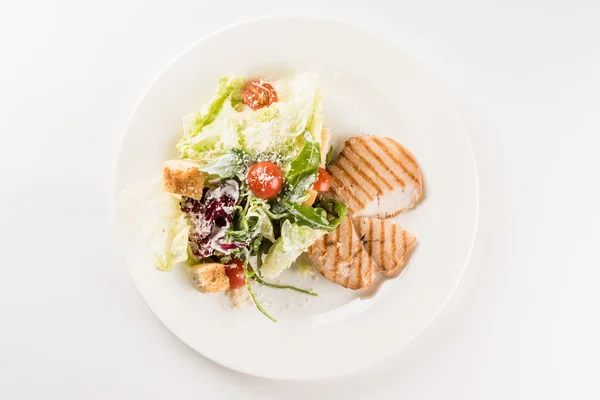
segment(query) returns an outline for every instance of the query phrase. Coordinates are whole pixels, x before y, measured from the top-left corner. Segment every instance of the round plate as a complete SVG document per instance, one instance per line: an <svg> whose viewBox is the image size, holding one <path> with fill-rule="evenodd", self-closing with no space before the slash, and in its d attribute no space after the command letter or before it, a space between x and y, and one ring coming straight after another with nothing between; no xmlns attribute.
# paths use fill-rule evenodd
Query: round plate
<svg viewBox="0 0 600 400"><path fill-rule="evenodd" d="M326 20L287 18L276 18L242 23L200 41L169 64L140 100L123 137L116 167L115 198L125 189L160 175L163 161L178 157L174 146L181 134L181 117L206 104L214 94L218 77L229 72L248 76L277 77L297 71L314 71L323 85L325 125L332 129L338 152L346 137L369 134L395 138L412 151L421 167L425 184L425 197L418 207L398 217L398 222L418 238L419 244L408 267L399 278L385 281L374 290L363 293L344 289L319 276L302 278L295 269L285 273L280 280L316 290L320 297L261 287L257 289L264 307L279 320L272 323L250 304L241 310L233 310L224 294L203 295L192 287L184 264L167 273L154 270L135 235L128 233L125 219L117 213L116 219L120 249L137 288L153 312L178 338L203 355L229 368L257 376L285 379L311 379L328 377L356 371L389 356L407 344L429 324L451 295L465 268L474 238L478 211L478 185L475 163L468 137L457 113L422 70L392 46L351 26Z"/></svg>

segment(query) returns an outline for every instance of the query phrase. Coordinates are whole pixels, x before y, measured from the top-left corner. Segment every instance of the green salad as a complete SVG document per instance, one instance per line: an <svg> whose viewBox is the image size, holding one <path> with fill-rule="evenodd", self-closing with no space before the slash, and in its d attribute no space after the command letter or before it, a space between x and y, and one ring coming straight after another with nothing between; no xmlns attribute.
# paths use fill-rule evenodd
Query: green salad
<svg viewBox="0 0 600 400"><path fill-rule="evenodd" d="M163 173L164 192L156 202L160 224L156 229L162 234L151 240L151 254L158 270L170 270L176 263L187 261L195 285L202 292L211 293L229 290L248 290L258 309L275 321L258 302L251 287L253 283L279 289L293 290L312 295L317 294L294 286L276 284L271 281L291 266L317 239L336 228L347 214L347 206L334 199L323 199L318 193L328 191L330 178L325 169L331 157L331 148L323 138L322 93L317 77L311 73L297 75L290 79L266 80L228 74L220 78L215 96L206 107L185 117L183 121L183 134L177 145L181 158L166 162Z"/></svg>

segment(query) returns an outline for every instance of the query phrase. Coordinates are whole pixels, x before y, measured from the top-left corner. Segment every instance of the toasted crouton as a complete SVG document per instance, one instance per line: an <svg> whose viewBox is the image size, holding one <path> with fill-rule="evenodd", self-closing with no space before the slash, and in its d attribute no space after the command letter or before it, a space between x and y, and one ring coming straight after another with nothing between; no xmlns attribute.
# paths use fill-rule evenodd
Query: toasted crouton
<svg viewBox="0 0 600 400"><path fill-rule="evenodd" d="M317 197L318 193L318 192L312 189L308 189L307 193L309 194L309 198L302 203L303 206L311 207L314 203Z"/></svg>
<svg viewBox="0 0 600 400"><path fill-rule="evenodd" d="M163 186L165 191L193 198L199 200L202 196L206 174L198 169L198 164L191 161L179 160L169 160L164 163L163 174Z"/></svg>
<svg viewBox="0 0 600 400"><path fill-rule="evenodd" d="M200 263L189 268L190 275L196 288L203 293L212 293L223 292L229 289L230 285L229 280L225 272L225 265L217 263Z"/></svg>
<svg viewBox="0 0 600 400"><path fill-rule="evenodd" d="M327 155L329 151L330 147L331 135L331 130L328 128L323 128L321 134L321 146L320 150L321 154L321 167L324 168L326 167L326 163Z"/></svg>

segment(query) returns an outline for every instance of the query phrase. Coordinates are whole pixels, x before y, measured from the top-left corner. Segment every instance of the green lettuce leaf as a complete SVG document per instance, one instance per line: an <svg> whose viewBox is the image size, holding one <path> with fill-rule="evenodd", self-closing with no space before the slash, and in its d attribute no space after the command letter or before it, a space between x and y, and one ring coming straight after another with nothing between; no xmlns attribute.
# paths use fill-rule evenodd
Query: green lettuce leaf
<svg viewBox="0 0 600 400"><path fill-rule="evenodd" d="M269 250L263 262L261 269L262 274L268 278L275 278L283 271L291 266L291 264L319 238L327 233L325 230L320 230L296 224L292 224L288 219L282 224L281 231L281 235Z"/></svg>
<svg viewBox="0 0 600 400"><path fill-rule="evenodd" d="M322 230L333 231L345 217L347 213L347 206L344 204L334 199L328 199L321 203L315 207L309 207L294 203L284 199L281 203L286 210L295 222L300 225Z"/></svg>
<svg viewBox="0 0 600 400"><path fill-rule="evenodd" d="M335 149L331 145L327 153L326 157L326 161L325 165L328 166L329 166L332 160L333 154L333 150Z"/></svg>
<svg viewBox="0 0 600 400"><path fill-rule="evenodd" d="M187 252L188 244L189 226L185 217L179 207L179 199L172 194L166 193L162 190L162 181L158 179L150 183L141 185L123 192L122 197L125 207L125 215L135 230L140 233L150 257L156 269L163 271L170 271L175 264L188 260Z"/></svg>
<svg viewBox="0 0 600 400"><path fill-rule="evenodd" d="M186 116L183 121L184 134L177 146L182 158L188 158L204 164L212 162L232 149L239 149L251 155L267 153L277 153L283 165L295 157L302 149L304 133L308 132L314 141L320 142L320 129L322 125L321 106L322 98L320 86L315 74L299 74L290 80L283 80L272 82L279 96L279 101L256 111L242 105L242 93L245 83L245 76L226 76L220 79L217 95L205 110Z"/></svg>
<svg viewBox="0 0 600 400"><path fill-rule="evenodd" d="M314 208L305 206L285 200L282 203L286 210L297 224L310 227L316 229L330 230L330 226L327 217L327 213L323 208L317 207Z"/></svg>
<svg viewBox="0 0 600 400"><path fill-rule="evenodd" d="M316 92L314 99L312 114L311 118L307 124L307 128L311 134L314 140L321 142L321 132L323 128L323 121L324 119L321 113L322 107L322 91L320 87L319 87Z"/></svg>
<svg viewBox="0 0 600 400"><path fill-rule="evenodd" d="M216 175L223 179L233 177L237 177L243 180L243 174L246 168L244 153L236 149L232 149L231 151L217 158L213 161L200 167L200 170L209 174L210 175Z"/></svg>
<svg viewBox="0 0 600 400"><path fill-rule="evenodd" d="M284 196L290 201L296 203L301 203L308 198L307 191L316 180L317 178L319 165L321 160L319 143L315 141L308 135L306 135L303 148L297 157L290 163L289 168L285 175L286 186Z"/></svg>
<svg viewBox="0 0 600 400"><path fill-rule="evenodd" d="M300 274L303 278L315 276L318 272L318 271L312 262L311 262L306 253L303 253L295 262L297 268Z"/></svg>
<svg viewBox="0 0 600 400"><path fill-rule="evenodd" d="M232 148L238 147L239 143L238 126L238 119L235 107L235 98L239 97L245 83L245 76L226 75L220 78L217 94L206 109L183 118L184 136L177 145L177 149L181 152L181 158L188 158L203 162L208 162L221 155Z"/></svg>
<svg viewBox="0 0 600 400"><path fill-rule="evenodd" d="M275 88L278 94L279 100L268 107L256 111L248 110L244 111L244 125L242 131L244 150L251 154L270 152L276 152L287 160L296 156L301 149L304 135L307 130L314 140L320 140L320 129L318 134L313 133L322 125L321 106L322 99L321 90L317 77L311 73L297 75L289 80L281 80L273 82Z"/></svg>
<svg viewBox="0 0 600 400"><path fill-rule="evenodd" d="M346 204L340 202L336 199L331 198L321 201L317 206L327 211L328 215L333 216L329 221L329 226L334 228L338 226L345 218L348 212L348 208Z"/></svg>

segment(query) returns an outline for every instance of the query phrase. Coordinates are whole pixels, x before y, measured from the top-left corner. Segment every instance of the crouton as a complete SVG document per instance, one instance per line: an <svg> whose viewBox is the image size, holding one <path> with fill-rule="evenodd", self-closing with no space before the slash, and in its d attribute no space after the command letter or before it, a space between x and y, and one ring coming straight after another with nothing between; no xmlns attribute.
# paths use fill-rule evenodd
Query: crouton
<svg viewBox="0 0 600 400"><path fill-rule="evenodd" d="M178 160L169 160L164 163L163 174L163 186L165 191L168 192L185 196L198 200L202 197L203 190L206 174L198 169L198 164L192 161Z"/></svg>
<svg viewBox="0 0 600 400"><path fill-rule="evenodd" d="M318 192L312 189L308 189L307 192L309 194L309 198L302 203L303 206L310 207L313 205L317 197L318 193Z"/></svg>
<svg viewBox="0 0 600 400"><path fill-rule="evenodd" d="M203 293L212 293L223 292L229 289L230 286L229 279L226 274L224 264L214 263L200 263L189 268L189 273L196 288Z"/></svg>

